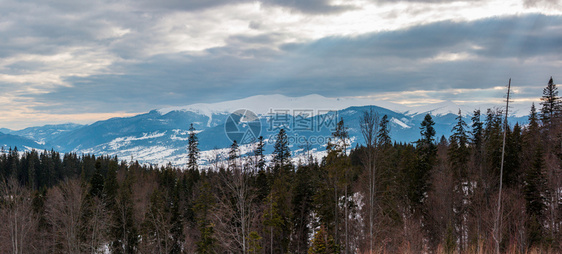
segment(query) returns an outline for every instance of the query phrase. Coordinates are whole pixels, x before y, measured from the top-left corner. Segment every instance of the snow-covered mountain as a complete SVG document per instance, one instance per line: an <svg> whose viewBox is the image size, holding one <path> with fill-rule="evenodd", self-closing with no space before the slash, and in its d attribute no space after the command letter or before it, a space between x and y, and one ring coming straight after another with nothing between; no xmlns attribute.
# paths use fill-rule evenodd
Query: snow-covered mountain
<svg viewBox="0 0 562 254"><path fill-rule="evenodd" d="M260 95L248 97L243 99L214 103L200 103L177 107L171 107L158 110L161 114L166 114L173 111L188 111L193 112L207 116L211 116L215 114L230 113L238 109L247 109L259 115L266 115L277 109L314 109L339 110L354 106L372 105L384 108L388 108L398 112L404 112L409 109L402 105L384 101L376 101L368 99L354 98L329 98L315 94L299 97L290 97L278 94L273 95Z"/></svg>
<svg viewBox="0 0 562 254"><path fill-rule="evenodd" d="M414 107L407 108L409 109L403 113L414 116L417 115L422 115L430 114L436 116L451 114L458 114L459 109L463 115L471 115L474 109L473 107L463 105L459 105L451 101L445 101L441 102Z"/></svg>
<svg viewBox="0 0 562 254"><path fill-rule="evenodd" d="M372 107L380 116L387 115L390 122L392 139L401 142L412 142L419 138L419 126L427 112L435 117L437 136L449 136L459 108L465 116L471 114L474 109L468 106L461 106L449 101L416 107L411 107L380 101L352 98L328 98L318 95L312 95L300 97L289 97L281 95L259 95L237 100L208 104L199 104L155 110L131 117L107 119L88 125L67 124L63 125L48 125L40 127L33 127L0 135L0 145L29 149L54 149L63 152L90 153L100 155L114 155L127 160L131 158L147 163L184 165L187 160L186 151L190 123L196 128L202 152L201 163L207 163L213 159L232 143L231 137L243 138L237 134L250 134L263 136L266 141L266 152L272 152L275 135L281 127L287 129L292 151L296 157L308 152L320 154L325 150L325 146L338 119L342 118L349 129L352 145L364 143L359 127L359 120L364 111ZM256 115L253 123L249 122L246 114L251 111ZM250 151L252 144L242 144L242 151ZM511 122L524 121L524 118L513 116ZM254 127L252 132L247 131L252 123Z"/></svg>
<svg viewBox="0 0 562 254"><path fill-rule="evenodd" d="M442 102L429 104L413 107L407 107L401 110L396 111L412 116L419 115L424 115L428 113L432 115L437 116L451 114L458 114L460 109L463 116L469 116L473 115L474 110L480 109L483 115L488 108L495 109L499 108L503 110L506 106L504 104L500 105L490 104L476 104L464 105L458 104L452 101L444 101ZM531 107L530 103L527 105L523 103L517 104L511 104L508 112L510 116L520 118L528 115Z"/></svg>
<svg viewBox="0 0 562 254"><path fill-rule="evenodd" d="M33 149L38 150L46 149L44 145L37 142L33 140L23 137L17 135L7 134L0 132L0 150L4 149L2 150L6 151L10 149L8 148L14 148L16 147L21 151L29 150Z"/></svg>
<svg viewBox="0 0 562 254"><path fill-rule="evenodd" d="M9 134L16 135L30 139L35 141L40 144L45 144L45 141L50 139L51 137L63 134L64 132L68 132L79 128L83 126L83 125L71 123L66 124L52 125L47 125L39 127L31 127L16 131L11 131Z"/></svg>

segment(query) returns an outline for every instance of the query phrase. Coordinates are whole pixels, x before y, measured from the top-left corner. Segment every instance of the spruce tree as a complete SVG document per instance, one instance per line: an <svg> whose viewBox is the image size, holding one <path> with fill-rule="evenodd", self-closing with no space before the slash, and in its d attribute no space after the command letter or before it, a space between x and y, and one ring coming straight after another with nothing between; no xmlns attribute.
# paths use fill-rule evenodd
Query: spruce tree
<svg viewBox="0 0 562 254"><path fill-rule="evenodd" d="M392 141L390 137L390 129L388 117L387 115L384 115L381 119L377 136L378 145L381 147L384 147L392 145Z"/></svg>
<svg viewBox="0 0 562 254"><path fill-rule="evenodd" d="M289 235L291 227L291 224L289 220L291 215L289 205L288 199L289 191L287 187L288 183L281 179L286 177L282 176L275 179L274 184L273 182L271 193L266 197L264 210L262 218L264 229L264 234L268 239L269 246L266 246L267 252L274 253L286 253L289 241Z"/></svg>
<svg viewBox="0 0 562 254"><path fill-rule="evenodd" d="M248 243L249 241L248 248L248 253L253 254L263 253L260 251L264 248L262 248L260 243L262 238L256 231L251 231L248 237Z"/></svg>
<svg viewBox="0 0 562 254"><path fill-rule="evenodd" d="M183 246L185 238L184 232L183 231L184 219L180 209L181 202L180 197L180 185L176 184L172 192L168 194L171 202L169 202L170 206L169 208L171 214L170 221L171 227L169 233L171 237L172 243L170 253L182 253Z"/></svg>
<svg viewBox="0 0 562 254"><path fill-rule="evenodd" d="M453 133L450 137L450 144L448 153L451 164L454 170L454 174L458 180L464 181L467 176L466 166L469 159L468 137L467 130L467 125L462 117L461 111L459 110L457 118L456 116L457 123L452 130Z"/></svg>
<svg viewBox="0 0 562 254"><path fill-rule="evenodd" d="M484 154L483 152L486 171L485 172L489 175L485 176L486 181L496 182L494 178L499 178L501 164L502 144L503 123L502 118L502 112L499 110L487 109L486 119L484 133Z"/></svg>
<svg viewBox="0 0 562 254"><path fill-rule="evenodd" d="M230 148L228 155L229 168L232 170L236 169L239 165L237 165L237 161L240 156L239 153L239 148L238 144L236 140L234 140Z"/></svg>
<svg viewBox="0 0 562 254"><path fill-rule="evenodd" d="M308 250L308 254L335 254L340 253L339 249L333 237L327 233L323 226L314 234L314 237L312 241L312 244Z"/></svg>
<svg viewBox="0 0 562 254"><path fill-rule="evenodd" d="M526 202L526 213L528 217L527 228L527 238L530 247L542 241L543 237L543 214L546 207L545 200L546 193L545 193L544 188L546 185L546 180L542 172L544 165L544 161L542 157L542 150L539 145L536 149L534 161L532 167L528 168L525 174L524 187L524 195Z"/></svg>
<svg viewBox="0 0 562 254"><path fill-rule="evenodd" d="M527 127L527 132L532 133L535 135L538 135L539 133L539 121L538 116L534 102L533 101L531 108L528 118L529 123ZM539 137L534 137L537 138Z"/></svg>
<svg viewBox="0 0 562 254"><path fill-rule="evenodd" d="M198 166L197 161L199 157L198 138L196 134L196 131L193 125L193 123L192 122L189 129L188 148L188 169L193 171L194 170L198 170Z"/></svg>
<svg viewBox="0 0 562 254"><path fill-rule="evenodd" d="M417 143L423 146L428 146L432 144L434 140L436 133L436 132L433 126L435 125L435 124L430 114L426 114L423 121L422 121L420 129L420 133L422 137Z"/></svg>
<svg viewBox="0 0 562 254"><path fill-rule="evenodd" d="M349 136L349 134L347 128L344 123L343 118L340 118L340 121L337 123L335 131L332 134L333 139L335 143L333 148L339 153L345 155L346 155Z"/></svg>
<svg viewBox="0 0 562 254"><path fill-rule="evenodd" d="M115 161L114 163L110 163L107 175L104 181L103 190L103 200L105 204L107 209L111 211L115 210L116 208L117 197L119 189L119 184L117 180L117 162Z"/></svg>
<svg viewBox="0 0 562 254"><path fill-rule="evenodd" d="M96 167L96 170L90 181L90 195L96 197L101 198L104 188L104 178L101 172L101 168Z"/></svg>
<svg viewBox="0 0 562 254"><path fill-rule="evenodd" d="M453 179L453 197L452 202L455 214L454 219L454 225L448 225L446 246L448 246L447 250L451 250L451 239L448 237L452 237L453 229L460 240L459 247L462 249L466 244L461 236L466 229L467 225L464 219L468 216L467 197L465 190L470 191L470 186L468 183L468 164L470 153L468 142L467 125L464 121L460 109L456 118L457 123L452 130L453 133L450 138L450 143L448 151L448 158L451 166Z"/></svg>
<svg viewBox="0 0 562 254"><path fill-rule="evenodd" d="M292 253L305 253L308 245L310 226L312 217L310 215L313 211L313 198L314 194L313 177L313 169L314 165L307 165L298 167L295 175L292 199L293 215L292 223L294 228L293 233L294 235L292 247L293 245Z"/></svg>
<svg viewBox="0 0 562 254"><path fill-rule="evenodd" d="M416 143L416 150L418 161L416 166L409 173L409 179L408 194L414 213L418 210L418 212L422 212L422 205L425 203L426 195L430 188L430 173L436 158L437 149L434 142L436 132L434 128L435 124L431 116L428 113L421 124L420 130L421 138Z"/></svg>
<svg viewBox="0 0 562 254"><path fill-rule="evenodd" d="M194 208L197 224L200 234L199 241L196 242L196 247L197 253L208 254L216 253L215 251L216 243L216 239L214 235L214 226L211 220L213 213L213 208L216 202L215 198L211 190L211 186L208 179L204 179L202 183L199 188L199 193L195 201Z"/></svg>
<svg viewBox="0 0 562 254"><path fill-rule="evenodd" d="M274 147L273 158L273 162L275 166L278 170L283 169L290 164L290 159L291 155L288 142L288 138L286 133L284 129L281 129L277 135L276 137L276 141Z"/></svg>
<svg viewBox="0 0 562 254"><path fill-rule="evenodd" d="M504 173L503 180L507 187L515 187L520 183L523 173L521 169L521 159L523 148L523 143L522 132L521 128L517 122L512 129L507 128L506 133L506 145L505 150L504 169Z"/></svg>
<svg viewBox="0 0 562 254"><path fill-rule="evenodd" d="M542 110L541 111L541 119L543 124L549 129L555 117L560 110L560 99L558 96L558 90L551 77L547 85L543 90L543 95L541 99Z"/></svg>
<svg viewBox="0 0 562 254"><path fill-rule="evenodd" d="M265 161L264 150L265 144L263 140L263 136L259 136L257 141L256 146L253 153L254 153L255 159L255 166L258 171L263 170L264 170L265 166Z"/></svg>

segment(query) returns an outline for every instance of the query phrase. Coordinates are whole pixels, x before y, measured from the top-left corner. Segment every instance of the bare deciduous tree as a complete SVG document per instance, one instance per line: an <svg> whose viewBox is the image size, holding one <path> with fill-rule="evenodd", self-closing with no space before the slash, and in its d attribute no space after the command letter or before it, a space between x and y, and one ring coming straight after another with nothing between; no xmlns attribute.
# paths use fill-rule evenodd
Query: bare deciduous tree
<svg viewBox="0 0 562 254"><path fill-rule="evenodd" d="M373 235L374 218L376 202L376 190L377 148L377 138L379 123L379 117L376 111L372 107L369 110L364 112L360 120L360 127L362 135L365 141L366 147L365 152L362 156L362 161L365 171L368 172L368 178L369 182L368 187L368 191L364 194L367 196L368 206L366 207L368 210L368 221L366 224L368 228L369 248L370 253L373 253L374 233Z"/></svg>
<svg viewBox="0 0 562 254"><path fill-rule="evenodd" d="M23 253L33 253L35 248L34 235L36 233L38 222L37 216L32 212L32 201L30 193L28 189L22 186L13 178L0 182L0 218L2 218L2 223L0 223L0 253L12 253L16 254Z"/></svg>
<svg viewBox="0 0 562 254"><path fill-rule="evenodd" d="M81 252L83 243L80 234L82 224L83 214L85 206L86 190L80 183L78 179L66 180L57 187L51 190L47 195L46 209L47 219L52 228L52 232L57 246L60 246L60 251L67 253L77 253Z"/></svg>
<svg viewBox="0 0 562 254"><path fill-rule="evenodd" d="M215 221L217 238L222 247L230 251L237 253L247 253L249 248L248 239L254 223L256 220L257 214L254 202L255 194L251 192L249 181L249 173L242 164L239 156L231 156L229 163L229 168L226 174L220 174L222 186L219 189L219 196L215 199L218 201L213 220Z"/></svg>

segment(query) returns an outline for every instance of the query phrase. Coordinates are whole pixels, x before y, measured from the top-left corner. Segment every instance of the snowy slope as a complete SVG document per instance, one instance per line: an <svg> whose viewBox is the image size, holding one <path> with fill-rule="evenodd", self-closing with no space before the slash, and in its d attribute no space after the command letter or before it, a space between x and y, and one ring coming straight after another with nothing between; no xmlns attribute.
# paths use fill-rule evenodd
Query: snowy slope
<svg viewBox="0 0 562 254"><path fill-rule="evenodd" d="M171 107L156 110L163 115L173 111L190 111L210 117L214 114L219 114L230 113L239 109L248 109L259 115L267 115L273 109L322 109L339 110L354 106L363 106L372 105L388 109L395 112L413 116L425 114L429 113L436 116L450 114L458 114L459 108L464 116L471 115L475 109L481 109L484 113L487 108L501 108L505 105L487 104L459 104L452 101L446 101L418 106L408 106L385 101L379 101L370 99L358 98L330 98L315 94L299 97L290 97L278 94L273 95L260 95L248 97L243 99L227 101L215 103L200 103L183 106ZM519 117L527 115L530 108L531 103L512 103L510 107L510 116L514 116Z"/></svg>
<svg viewBox="0 0 562 254"><path fill-rule="evenodd" d="M490 108L505 110L505 104L458 104L452 101L444 101L438 103L428 104L420 106L414 107L410 107L403 111L395 110L395 111L404 113L411 116L424 115L428 113L434 116L440 116L444 115L451 114L457 115L459 110L461 110L462 117L471 116L475 110L480 109L482 114L485 114L486 110ZM510 103L509 114L510 117L523 117L528 115L531 107L531 103L523 103L519 102L517 103Z"/></svg>
<svg viewBox="0 0 562 254"><path fill-rule="evenodd" d="M19 151L26 151L34 149L37 150L41 150L46 148L41 144L33 140L23 137L15 135L9 134L0 133L0 149L8 150L9 148L13 148L17 147Z"/></svg>
<svg viewBox="0 0 562 254"><path fill-rule="evenodd" d="M444 101L437 103L429 104L421 106L409 108L405 113L412 116L430 114L435 116L439 116L449 114L458 114L460 108L462 115L469 115L473 113L474 108L469 106L459 105L451 101Z"/></svg>
<svg viewBox="0 0 562 254"><path fill-rule="evenodd" d="M171 107L158 110L161 114L166 114L172 111L190 111L209 116L214 113L229 113L239 109L248 109L259 115L267 115L271 109L321 109L338 110L354 106L358 106L373 105L401 112L406 111L407 107L394 103L383 101L377 101L368 99L348 98L330 98L315 94L299 97L290 97L278 94L273 95L259 95L237 100L228 101L216 103L201 103L178 107Z"/></svg>
<svg viewBox="0 0 562 254"><path fill-rule="evenodd" d="M66 123L68 124L48 125L37 127L31 127L16 131L9 132L11 134L16 135L30 139L34 140L40 144L44 144L49 143L49 141L66 132L72 131L77 129L83 126L78 124L70 123Z"/></svg>

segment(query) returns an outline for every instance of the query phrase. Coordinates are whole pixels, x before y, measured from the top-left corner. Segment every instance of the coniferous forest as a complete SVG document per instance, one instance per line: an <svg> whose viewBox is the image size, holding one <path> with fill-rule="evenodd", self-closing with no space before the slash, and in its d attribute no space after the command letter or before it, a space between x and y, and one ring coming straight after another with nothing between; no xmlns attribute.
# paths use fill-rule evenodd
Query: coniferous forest
<svg viewBox="0 0 562 254"><path fill-rule="evenodd" d="M198 253L496 253L498 248L503 253L562 253L562 110L556 86L552 79L544 89L540 104L529 108L529 124L505 123L503 109L474 110L469 119L459 112L452 134L448 139L435 132L431 116L427 115L421 124L419 140L413 143L394 143L390 135L389 118L372 110L363 112L359 126L348 126L342 120L338 123L327 147L327 156L321 159L292 160L286 132L282 128L277 135L272 160L266 160L263 138L255 142L251 153L242 155L236 140L225 155L217 154L217 159L209 165L199 166L198 138L192 125L187 149L189 161L185 167L143 165L133 161L120 161L115 157L58 153L54 151L28 151L21 153L15 148L0 152L0 253ZM360 128L365 143L351 147L347 128Z"/></svg>

